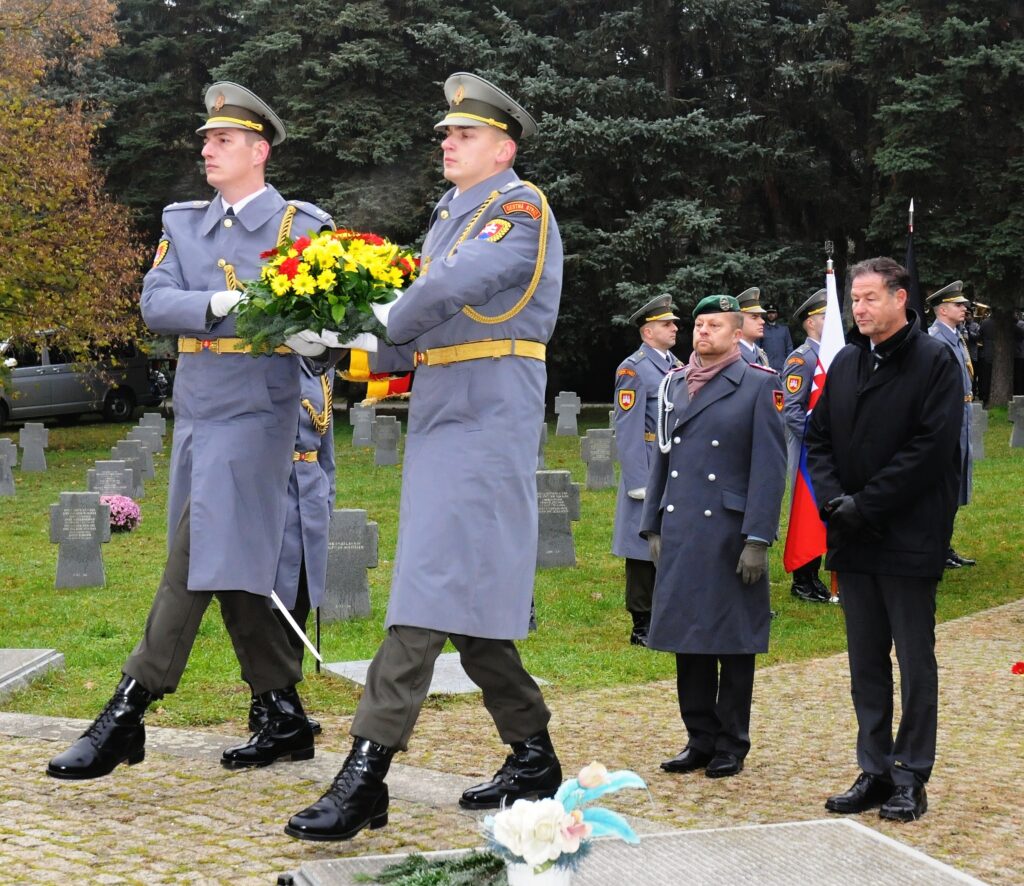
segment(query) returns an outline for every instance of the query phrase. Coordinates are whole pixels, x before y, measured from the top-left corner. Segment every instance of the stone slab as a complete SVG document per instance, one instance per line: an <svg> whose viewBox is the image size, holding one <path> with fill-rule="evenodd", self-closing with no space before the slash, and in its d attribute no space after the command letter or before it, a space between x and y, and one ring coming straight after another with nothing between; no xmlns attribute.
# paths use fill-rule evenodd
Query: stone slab
<svg viewBox="0 0 1024 886"><path fill-rule="evenodd" d="M52 669L63 669L65 662L63 654L53 649L19 649L8 648L0 650L0 699L27 685L34 679Z"/></svg>
<svg viewBox="0 0 1024 886"><path fill-rule="evenodd" d="M467 675L461 665L458 653L444 653L437 657L428 695L444 694L449 695L479 692L479 688ZM331 673L356 683L361 686L365 686L367 673L371 660L328 663L323 667ZM534 676L534 680L540 685L547 685L546 681Z"/></svg>
<svg viewBox="0 0 1024 886"><path fill-rule="evenodd" d="M978 880L855 821L842 819L693 831L678 831L642 836L639 847L611 839L596 840L590 853L573 878L574 886L742 886L795 886L802 883L820 886L892 886L953 886L957 884L985 885ZM356 858L310 861L283 880L301 886L355 886L357 874L372 874L406 856L367 856ZM459 852L426 853L438 857L464 854Z"/></svg>

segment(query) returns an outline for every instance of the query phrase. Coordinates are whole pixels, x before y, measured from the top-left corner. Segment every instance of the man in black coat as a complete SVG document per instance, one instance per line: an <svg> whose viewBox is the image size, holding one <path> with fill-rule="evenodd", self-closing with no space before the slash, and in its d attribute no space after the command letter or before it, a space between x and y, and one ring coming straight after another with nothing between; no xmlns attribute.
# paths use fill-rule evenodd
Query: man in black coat
<svg viewBox="0 0 1024 886"><path fill-rule="evenodd" d="M862 772L850 789L827 800L826 809L839 813L856 813L880 805L882 818L911 822L927 811L926 784L934 762L937 718L938 678L934 647L936 588L942 573L958 500L963 389L959 368L950 350L921 330L917 315L906 307L909 280L905 269L888 257L859 262L850 269L852 314L857 327L830 365L823 394L811 416L806 436L808 465L822 519L827 521L827 567L837 573L846 620L852 694L858 722L857 757ZM893 739L893 681L890 651L894 643L901 676L902 718Z"/></svg>

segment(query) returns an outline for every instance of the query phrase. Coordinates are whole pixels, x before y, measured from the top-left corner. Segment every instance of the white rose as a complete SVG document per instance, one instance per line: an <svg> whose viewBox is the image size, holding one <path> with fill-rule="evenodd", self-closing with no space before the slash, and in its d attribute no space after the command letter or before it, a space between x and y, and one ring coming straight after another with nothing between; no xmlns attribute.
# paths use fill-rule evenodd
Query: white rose
<svg viewBox="0 0 1024 886"><path fill-rule="evenodd" d="M568 817L561 802L550 798L531 803L525 821L526 827L522 840L521 855L527 863L536 867L548 861L554 861L561 855L565 846L563 835L563 828Z"/></svg>

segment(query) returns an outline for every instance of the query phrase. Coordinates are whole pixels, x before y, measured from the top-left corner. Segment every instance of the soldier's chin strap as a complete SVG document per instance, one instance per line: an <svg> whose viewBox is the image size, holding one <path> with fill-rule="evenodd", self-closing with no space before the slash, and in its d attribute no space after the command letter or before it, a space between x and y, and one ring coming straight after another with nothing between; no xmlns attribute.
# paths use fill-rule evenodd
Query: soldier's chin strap
<svg viewBox="0 0 1024 886"><path fill-rule="evenodd" d="M658 408L657 423L657 441L659 449L663 454L667 454L671 447L669 424L670 413L674 410L674 403L668 399L668 387L675 372L669 372L662 379L658 388L657 404Z"/></svg>

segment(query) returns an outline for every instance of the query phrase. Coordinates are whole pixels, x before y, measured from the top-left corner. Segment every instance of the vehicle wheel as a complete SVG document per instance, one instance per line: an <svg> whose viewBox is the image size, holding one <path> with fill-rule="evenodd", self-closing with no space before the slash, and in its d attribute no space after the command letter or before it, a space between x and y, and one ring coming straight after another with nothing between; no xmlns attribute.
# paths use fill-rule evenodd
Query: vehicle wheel
<svg viewBox="0 0 1024 886"><path fill-rule="evenodd" d="M135 405L131 392L123 388L118 388L110 391L107 396L103 408L103 415L106 420L113 422L130 420L133 414Z"/></svg>

